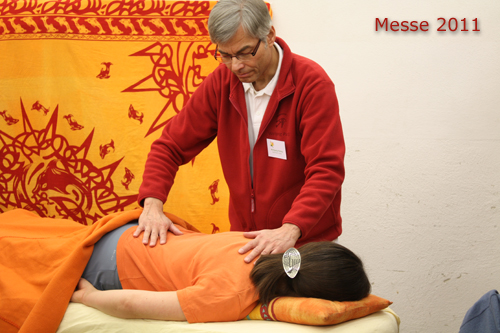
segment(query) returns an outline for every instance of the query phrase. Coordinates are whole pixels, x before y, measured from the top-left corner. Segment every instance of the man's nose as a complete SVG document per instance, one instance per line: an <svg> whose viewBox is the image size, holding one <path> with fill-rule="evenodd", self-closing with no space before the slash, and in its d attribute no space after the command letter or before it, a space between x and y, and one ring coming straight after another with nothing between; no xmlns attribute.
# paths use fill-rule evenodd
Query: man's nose
<svg viewBox="0 0 500 333"><path fill-rule="evenodd" d="M235 57L233 57L231 61L231 69L234 71L236 71L244 67L244 65L240 60Z"/></svg>

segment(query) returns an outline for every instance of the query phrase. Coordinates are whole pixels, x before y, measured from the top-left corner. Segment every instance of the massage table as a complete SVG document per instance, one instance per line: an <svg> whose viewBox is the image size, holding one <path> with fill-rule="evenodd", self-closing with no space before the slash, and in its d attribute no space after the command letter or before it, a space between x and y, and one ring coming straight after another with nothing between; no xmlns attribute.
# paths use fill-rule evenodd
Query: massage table
<svg viewBox="0 0 500 333"><path fill-rule="evenodd" d="M199 323L191 324L184 322L150 320L140 319L121 319L107 315L95 309L79 303L70 303L57 333L82 333L94 331L112 333L134 333L138 332L159 333L175 332L220 333L227 332L250 333L282 332L291 333L313 332L344 333L399 333L400 318L389 307L365 317L330 326L309 326L282 322L258 320L244 320L233 322Z"/></svg>

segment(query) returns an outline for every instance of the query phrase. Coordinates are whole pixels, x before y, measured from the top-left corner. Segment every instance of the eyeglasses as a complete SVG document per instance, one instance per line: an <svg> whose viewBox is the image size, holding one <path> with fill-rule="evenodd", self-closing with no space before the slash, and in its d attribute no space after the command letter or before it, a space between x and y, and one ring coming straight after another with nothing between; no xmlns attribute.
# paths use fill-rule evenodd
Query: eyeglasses
<svg viewBox="0 0 500 333"><path fill-rule="evenodd" d="M252 52L248 53L239 53L235 55L227 54L221 54L218 49L218 45L217 47L214 54L214 58L219 62L221 63L228 64L232 62L232 58L234 57L240 61L245 62L251 60L253 56L254 57L257 52L261 42L261 40L260 39Z"/></svg>

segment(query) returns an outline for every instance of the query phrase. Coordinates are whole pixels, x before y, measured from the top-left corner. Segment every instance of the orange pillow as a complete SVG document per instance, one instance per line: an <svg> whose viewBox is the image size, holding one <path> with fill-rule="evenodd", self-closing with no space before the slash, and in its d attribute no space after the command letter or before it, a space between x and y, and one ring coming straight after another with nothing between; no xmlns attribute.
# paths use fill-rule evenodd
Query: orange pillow
<svg viewBox="0 0 500 333"><path fill-rule="evenodd" d="M246 318L252 320L267 320L319 326L336 324L365 316L383 309L389 306L392 302L374 295L370 295L360 301L346 302L334 302L326 300L313 298L287 297L278 297L272 300L268 305L264 304L258 304Z"/></svg>

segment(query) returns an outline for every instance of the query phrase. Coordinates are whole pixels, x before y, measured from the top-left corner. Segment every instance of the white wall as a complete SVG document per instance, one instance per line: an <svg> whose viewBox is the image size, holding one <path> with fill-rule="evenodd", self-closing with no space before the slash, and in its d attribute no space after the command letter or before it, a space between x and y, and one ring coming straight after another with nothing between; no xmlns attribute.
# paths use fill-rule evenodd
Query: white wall
<svg viewBox="0 0 500 333"><path fill-rule="evenodd" d="M482 295L492 289L500 289L500 240L500 2L496 0L379 0L375 1L315 0L271 0L277 34L285 39L294 52L309 57L322 65L336 84L346 141L346 178L343 189L343 205L344 233L340 240L363 258L373 285L373 293L394 301L392 308L402 317L401 332L457 332L467 309ZM375 17L393 20L427 20L430 26L429 32L375 32ZM467 19L467 29L472 30L472 19L478 18L480 32L437 32L439 17Z"/></svg>

